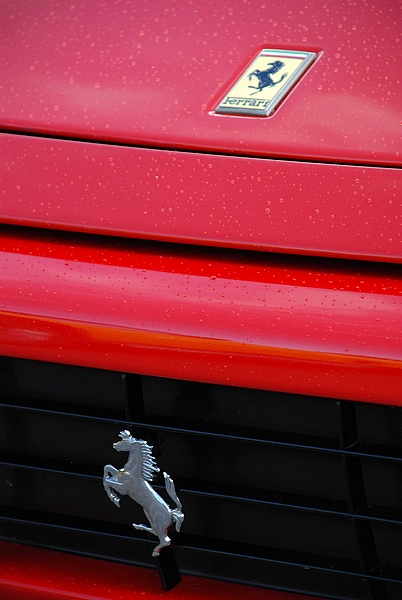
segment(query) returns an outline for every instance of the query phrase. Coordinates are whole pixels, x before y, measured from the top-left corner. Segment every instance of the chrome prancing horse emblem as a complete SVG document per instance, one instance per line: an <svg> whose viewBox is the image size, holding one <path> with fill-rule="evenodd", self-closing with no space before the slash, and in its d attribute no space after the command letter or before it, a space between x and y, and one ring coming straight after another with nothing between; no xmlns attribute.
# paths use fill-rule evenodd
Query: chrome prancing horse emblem
<svg viewBox="0 0 402 600"><path fill-rule="evenodd" d="M160 539L160 543L153 549L152 556L157 558L162 548L170 545L171 541L167 534L173 522L178 532L185 517L182 511L182 505L176 493L174 483L168 474L164 473L166 491L176 505L176 509L171 509L161 496L155 492L149 483L153 481L154 473L160 472L152 455L152 446L148 445L146 441L132 437L129 431L125 430L119 433L121 441L114 443L113 448L118 451L129 452L129 459L120 471L110 464L104 467L103 485L109 498L116 506L120 508L120 498L116 492L122 495L127 495L143 507L145 515L150 523L150 527L145 525L132 523L135 529L151 533Z"/></svg>

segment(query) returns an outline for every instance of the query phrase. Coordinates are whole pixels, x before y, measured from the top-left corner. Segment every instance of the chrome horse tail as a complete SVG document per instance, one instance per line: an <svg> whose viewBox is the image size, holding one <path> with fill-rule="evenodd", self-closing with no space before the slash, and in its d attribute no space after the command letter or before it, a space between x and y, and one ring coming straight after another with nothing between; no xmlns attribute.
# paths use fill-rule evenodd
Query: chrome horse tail
<svg viewBox="0 0 402 600"><path fill-rule="evenodd" d="M165 487L167 492L170 497L176 504L176 509L172 509L171 512L172 521L175 523L175 529L179 532L184 519L184 515L182 512L182 504L177 496L174 483L171 477L165 472L163 473L165 480Z"/></svg>

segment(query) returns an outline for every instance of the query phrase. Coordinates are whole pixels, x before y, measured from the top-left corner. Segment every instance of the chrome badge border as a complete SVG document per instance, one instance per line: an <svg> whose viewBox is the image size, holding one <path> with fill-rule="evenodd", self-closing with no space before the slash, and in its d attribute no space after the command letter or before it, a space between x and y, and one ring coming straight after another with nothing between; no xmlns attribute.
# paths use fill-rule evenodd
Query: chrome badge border
<svg viewBox="0 0 402 600"><path fill-rule="evenodd" d="M242 73L230 90L221 101L214 111L219 114L233 115L237 114L251 116L269 116L294 85L301 77L316 58L318 53L313 52L286 50L281 50L265 48L261 50L257 56L252 62ZM257 68L263 66L269 67L264 70ZM238 95L239 91L243 91L242 95Z"/></svg>

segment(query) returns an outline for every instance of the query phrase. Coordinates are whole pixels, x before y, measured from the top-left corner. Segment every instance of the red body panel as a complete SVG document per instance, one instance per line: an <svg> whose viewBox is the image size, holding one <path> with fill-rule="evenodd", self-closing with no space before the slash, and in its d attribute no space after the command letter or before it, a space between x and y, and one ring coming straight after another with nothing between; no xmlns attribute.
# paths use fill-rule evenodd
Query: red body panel
<svg viewBox="0 0 402 600"><path fill-rule="evenodd" d="M402 195L402 173L400 169L329 165L172 152L37 138L4 134L0 138L3 159L0 168L1 217L3 222L154 239L302 253L394 261L402 261L402 236L400 202Z"/></svg>
<svg viewBox="0 0 402 600"><path fill-rule="evenodd" d="M0 597L9 600L48 600L61 598L75 600L131 600L145 597L149 600L165 597L171 600L206 600L217 597L221 600L244 600L245 593L250 600L314 600L310 597L283 593L192 577L184 577L180 585L168 594L162 592L158 576L155 571L86 558L80 558L59 553L22 546L10 543L0 542L0 553L2 567L0 577Z"/></svg>
<svg viewBox="0 0 402 600"><path fill-rule="evenodd" d="M340 258L401 262L401 175L400 28L402 4L390 0L378 3L309 0L237 1L227 4L209 0L189 2L134 0L57 2L53 0L3 0L0 5L0 150L0 221L7 224L0 231L0 355L11 356L199 381L388 404L401 406L402 332L402 276L398 266L334 260ZM152 600L163 595L155 572L1 542L0 596L12 600L66 599L123 600L139 596ZM262 48L315 51L316 60L270 117L220 116L213 110ZM298 596L187 577L169 596L172 600L220 599L309 600ZM217 246L211 249L159 244L155 241ZM244 250L288 253L283 256Z"/></svg>
<svg viewBox="0 0 402 600"><path fill-rule="evenodd" d="M317 263L311 259L261 258L244 254L229 255L142 245L135 243L122 245L117 241L99 239L59 241L45 236L18 237L13 232L2 236L2 329L0 337L0 354L179 378L342 398L401 404L399 385L401 372L402 320L401 303L402 277L395 267L361 268L358 273L347 265Z"/></svg>
<svg viewBox="0 0 402 600"><path fill-rule="evenodd" d="M0 127L11 129L159 147L196 149L233 154L294 158L366 164L400 165L400 15L401 4L393 1L365 4L336 0L325 2L289 0L265 3L238 2L221 5L211 1L167 3L161 0L105 3L79 1L72 4L53 1L3 0L0 7L1 39L0 66L2 75L1 86ZM240 74L263 47L317 52L319 57L274 114L269 119L216 115L213 110Z"/></svg>

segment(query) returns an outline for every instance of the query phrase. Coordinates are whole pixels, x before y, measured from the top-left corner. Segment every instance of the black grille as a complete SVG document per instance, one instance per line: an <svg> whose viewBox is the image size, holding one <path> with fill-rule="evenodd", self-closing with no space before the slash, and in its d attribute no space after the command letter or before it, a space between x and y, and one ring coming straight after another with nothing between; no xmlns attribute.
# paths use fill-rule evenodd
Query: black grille
<svg viewBox="0 0 402 600"><path fill-rule="evenodd" d="M126 459L111 448L122 428L153 445L159 466L173 476L186 515L182 533L172 537L181 572L338 599L399 600L402 596L402 434L402 408L164 379L9 358L0 358L1 422L1 480L0 513L2 538L141 565L152 565L151 551L156 541L131 527L131 522L144 522L143 510L128 498L123 498L120 511L109 501L102 487L103 466L110 462L120 469ZM163 494L163 481L155 480L155 488Z"/></svg>

